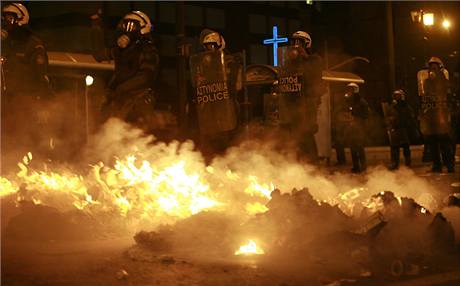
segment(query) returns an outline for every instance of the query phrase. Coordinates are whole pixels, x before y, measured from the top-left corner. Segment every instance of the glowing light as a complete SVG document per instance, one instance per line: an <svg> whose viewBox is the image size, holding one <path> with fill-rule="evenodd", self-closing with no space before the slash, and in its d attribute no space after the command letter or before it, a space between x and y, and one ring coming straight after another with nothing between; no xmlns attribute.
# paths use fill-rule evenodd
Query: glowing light
<svg viewBox="0 0 460 286"><path fill-rule="evenodd" d="M451 26L451 24L449 20L448 19L444 19L442 23L442 25L445 29L449 29Z"/></svg>
<svg viewBox="0 0 460 286"><path fill-rule="evenodd" d="M433 26L434 24L434 14L432 13L424 13L422 17L423 19L423 24L426 26Z"/></svg>
<svg viewBox="0 0 460 286"><path fill-rule="evenodd" d="M0 198L12 194L16 193L18 191L18 187L13 184L12 182L7 179L3 177L0 177Z"/></svg>
<svg viewBox="0 0 460 286"><path fill-rule="evenodd" d="M259 247L257 245L253 240L249 240L247 244L240 246L240 247L236 252L235 250L235 255L259 255L264 254L264 251Z"/></svg>
<svg viewBox="0 0 460 286"><path fill-rule="evenodd" d="M350 215L352 215L355 207L357 203L361 198L362 193L366 192L367 189L362 187L355 187L357 188L352 188L351 190L341 193L335 198L329 198L328 202L334 204L338 203L339 204L339 208L344 212Z"/></svg>
<svg viewBox="0 0 460 286"><path fill-rule="evenodd" d="M245 207L246 212L251 215L253 215L266 212L268 209L266 206L258 202L254 203L247 203Z"/></svg>
<svg viewBox="0 0 460 286"><path fill-rule="evenodd" d="M101 162L92 167L92 172L90 176L84 177L65 170L58 172L29 170L29 164L33 158L31 153L18 164L20 171L16 174L17 178L14 182L0 176L0 193L1 197L16 193L18 200L29 200L63 210L77 209L94 213L96 211L117 213L123 217L138 218L154 220L161 218L161 223L169 223L215 207L220 205L207 185L199 175L189 171L184 161L174 161L162 168L156 168L147 161L137 160L136 156L128 156L124 159L117 159L113 167L107 166ZM89 188L98 190L95 198L88 192ZM23 186L24 192L19 192L19 185Z"/></svg>
<svg viewBox="0 0 460 286"><path fill-rule="evenodd" d="M250 184L245 190L245 193L249 194L252 196L256 196L263 197L269 199L271 198L271 193L274 189L274 187L272 183L268 184L261 184L258 182L258 178L255 176L251 175L248 177Z"/></svg>
<svg viewBox="0 0 460 286"><path fill-rule="evenodd" d="M93 84L94 80L94 78L92 76L88 75L85 77L85 80L86 86L91 86Z"/></svg>
<svg viewBox="0 0 460 286"><path fill-rule="evenodd" d="M426 213L426 209L422 207L420 211L421 211L421 213L425 214Z"/></svg>
<svg viewBox="0 0 460 286"><path fill-rule="evenodd" d="M278 66L278 62L277 61L278 59L277 54L278 44L288 42L288 38L278 38L278 33L277 26L273 26L273 30L272 28L273 34L273 38L264 40L263 43L266 45L273 45L273 64L274 66Z"/></svg>

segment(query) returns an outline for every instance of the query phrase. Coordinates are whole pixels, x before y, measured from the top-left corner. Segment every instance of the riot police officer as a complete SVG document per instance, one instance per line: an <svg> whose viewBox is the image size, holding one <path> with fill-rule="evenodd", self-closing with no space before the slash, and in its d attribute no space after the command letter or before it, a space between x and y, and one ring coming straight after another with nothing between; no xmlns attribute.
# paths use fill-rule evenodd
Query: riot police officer
<svg viewBox="0 0 460 286"><path fill-rule="evenodd" d="M5 77L1 87L9 93L31 93L30 96L34 95L38 92L48 92L49 82L47 75L48 56L45 45L41 39L29 29L28 25L29 19L29 13L25 6L19 3L10 3L2 8L2 26L1 30L2 50L2 75Z"/></svg>
<svg viewBox="0 0 460 286"><path fill-rule="evenodd" d="M351 171L354 173L359 173L365 171L367 167L366 157L364 148L366 139L365 135L366 133L366 121L369 115L369 107L365 99L359 94L359 86L355 83L349 83L347 86L347 90L345 94L346 107L350 115L350 119L346 127L347 144L350 148L352 160L352 167Z"/></svg>
<svg viewBox="0 0 460 286"><path fill-rule="evenodd" d="M413 110L408 104L405 98L405 93L402 89L394 90L392 97L393 99L388 108L384 108L384 110L387 128L391 149L391 164L388 169L393 170L399 168L400 158L400 149L402 147L406 166L411 166L410 138L410 134L417 131Z"/></svg>
<svg viewBox="0 0 460 286"><path fill-rule="evenodd" d="M109 83L110 93L103 107L103 112L106 118L112 116L118 117L126 121L134 124L148 131L155 98L154 94L159 66L159 55L151 35L152 25L148 16L144 13L140 11L132 11L125 15L118 25L116 31L117 35L116 46L108 48L104 46L103 37L103 31L101 25L100 13L91 16L93 27L93 56L97 61L110 60L114 60L115 64L115 69L113 77Z"/></svg>
<svg viewBox="0 0 460 286"><path fill-rule="evenodd" d="M291 139L294 139L300 152L299 156L312 162L317 160L317 148L314 135L318 130L317 119L317 111L320 103L320 99L323 92L322 75L322 61L320 57L311 53L312 40L309 34L303 31L298 31L292 34L290 41L290 46L284 47L280 47L278 53L279 70L278 93L280 95L279 102L279 108L280 124L283 130L288 131Z"/></svg>
<svg viewBox="0 0 460 286"><path fill-rule="evenodd" d="M197 115L197 121L200 138L200 146L203 153L207 157L223 152L229 144L238 126L238 107L236 94L241 88L241 77L240 79L241 66L232 55L228 55L224 52L225 46L225 41L222 35L215 31L208 29L204 29L200 35L200 43L203 47L204 51L191 56L190 60L191 78L192 84L195 91L191 100Z"/></svg>
<svg viewBox="0 0 460 286"><path fill-rule="evenodd" d="M421 100L421 105L419 117L420 119L420 128L432 155L433 162L431 172L442 172L441 156L444 164L447 168L448 172L454 172L454 162L452 146L450 135L451 135L450 114L448 96L449 89L448 72L444 67L442 61L437 57L432 57L428 62L428 69L420 70L417 75L419 92Z"/></svg>
<svg viewBox="0 0 460 286"><path fill-rule="evenodd" d="M6 145L14 144L16 148L20 145L34 144L28 148L39 147L40 151L49 151L50 139L45 129L48 125L49 114L46 109L46 100L52 95L47 74L48 58L45 44L28 26L30 16L28 11L22 3L9 3L2 8L1 43L1 74L2 118L2 140ZM15 140L7 143L3 140ZM5 133L9 135L4 137Z"/></svg>

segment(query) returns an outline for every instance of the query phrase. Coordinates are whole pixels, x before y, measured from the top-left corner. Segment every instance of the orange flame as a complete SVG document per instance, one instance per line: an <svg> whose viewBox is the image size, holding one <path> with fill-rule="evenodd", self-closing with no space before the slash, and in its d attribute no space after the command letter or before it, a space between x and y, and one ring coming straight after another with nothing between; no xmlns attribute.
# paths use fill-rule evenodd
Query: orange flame
<svg viewBox="0 0 460 286"><path fill-rule="evenodd" d="M264 204L269 200L271 191L274 187L272 183L267 184L259 183L257 176L249 176L247 180L240 180L247 183L245 188L231 182L241 178L238 174L228 170L224 173L224 178L219 178L218 190L212 190L207 180L208 177L217 176L221 173L209 166L202 170L192 169L185 159L174 161L160 167L145 160L139 160L132 155L116 160L112 167L100 162L91 167L91 172L86 175L79 175L69 170L49 171L46 166L44 171L38 171L31 169L29 165L32 159L32 154L28 153L18 165L20 170L12 181L0 176L0 197L16 194L18 200L27 200L57 208L64 211L76 208L91 213L101 212L117 214L122 217L156 223L171 223L206 210L224 210L241 202L244 207L239 209L251 215L268 211ZM240 187L243 196L239 195L237 201L230 190ZM230 185L226 185L225 178ZM17 186L21 185L21 192Z"/></svg>
<svg viewBox="0 0 460 286"><path fill-rule="evenodd" d="M260 255L265 253L256 243L254 240L249 240L247 244L240 246L238 250L233 254L237 255Z"/></svg>

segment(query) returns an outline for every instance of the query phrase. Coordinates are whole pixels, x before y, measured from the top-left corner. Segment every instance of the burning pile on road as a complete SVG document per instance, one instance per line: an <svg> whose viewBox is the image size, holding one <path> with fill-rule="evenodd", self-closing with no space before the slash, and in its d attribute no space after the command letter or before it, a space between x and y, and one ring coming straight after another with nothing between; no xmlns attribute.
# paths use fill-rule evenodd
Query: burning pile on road
<svg viewBox="0 0 460 286"><path fill-rule="evenodd" d="M348 216L336 206L314 200L308 189L294 190L290 193L281 194L280 190L274 190L267 205L268 210L252 217L242 224L222 214L202 213L180 222L172 227L150 232L140 232L134 238L141 247L152 250L169 251L173 249L184 255L226 257L230 259L232 255L241 256L258 256L265 254L258 259L260 264L278 269L284 267L297 270L301 273L314 273L330 277L384 275L398 276L419 274L424 269L437 267L448 264L458 266L456 259L459 253L453 228L440 212L434 215L418 204L413 199L396 197L392 192L382 192L372 197L362 209L360 215L356 217Z"/></svg>
<svg viewBox="0 0 460 286"><path fill-rule="evenodd" d="M123 123L112 119L94 139L81 161L88 167L55 167L48 165L37 169L30 153L18 165L20 170L14 175L0 178L0 195L2 199L3 234L11 237L34 238L39 234L45 239L73 238L94 235L135 235L136 242L147 249L164 252L169 251L187 253L193 256L224 257L244 257L254 255L266 262L275 260L278 266L307 269L311 271L345 272L359 275L376 272L374 265L389 264L385 268L399 275L425 265L426 258L436 256L444 258L455 252L454 230L441 214L430 215L439 208L433 196L434 192L426 182L403 169L397 174L378 169L369 174L365 184L341 175L330 177L320 174L312 167L298 164L287 155L273 152L267 145L243 144L207 165L191 143L160 143ZM5 215L13 218L5 225Z"/></svg>

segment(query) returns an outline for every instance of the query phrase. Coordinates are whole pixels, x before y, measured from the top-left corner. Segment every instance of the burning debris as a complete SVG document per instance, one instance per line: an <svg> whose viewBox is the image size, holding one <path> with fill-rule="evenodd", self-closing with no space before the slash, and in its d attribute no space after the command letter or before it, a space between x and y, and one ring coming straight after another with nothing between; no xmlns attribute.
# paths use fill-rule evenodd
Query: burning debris
<svg viewBox="0 0 460 286"><path fill-rule="evenodd" d="M257 237L258 242L253 239L246 239L244 244L236 247L233 256L265 254L259 258L262 264L271 265L275 261L294 261L300 267L305 267L329 275L363 277L387 275L393 276L416 275L424 269L437 266L432 261L452 261L453 256L458 254L454 239L454 233L452 227L440 213L432 215L410 198L397 198L392 192L383 192L376 195L371 199L381 202L380 209L364 208L360 217L349 217L337 207L315 201L307 189L294 190L290 193L281 194L280 190L274 190L271 195L271 199L267 204L268 211L258 214L242 224L223 227L229 218L220 217L220 223L214 224L215 230L210 230L209 220L217 219L213 213L199 214L179 223L181 225L171 227L165 232L140 233L136 234L136 242L147 249L159 251L169 236L173 244L172 249L180 253L186 248L202 251L204 245L208 245L216 257L225 257L232 259L228 250L238 242L233 237ZM193 239L182 240L187 244L177 244L177 237L189 237L194 234L199 234L199 242ZM208 233L194 230L195 225L206 225ZM224 239L218 241L214 240L216 235Z"/></svg>
<svg viewBox="0 0 460 286"><path fill-rule="evenodd" d="M128 278L129 276L128 272L125 270L124 269L120 269L116 274L116 278L119 280L124 280Z"/></svg>
<svg viewBox="0 0 460 286"><path fill-rule="evenodd" d="M236 252L235 250L235 255L258 255L266 253L252 240L252 239L250 240L249 240L247 244L240 246L238 250Z"/></svg>
<svg viewBox="0 0 460 286"><path fill-rule="evenodd" d="M182 257L217 259L236 261L250 257L267 267L296 269L301 273L307 269L309 273L338 277L365 277L379 275L402 276L420 272L440 261L450 261L450 257L458 251L455 239L458 214L445 212L441 215L428 185L404 168L397 174L377 169L369 173L367 182L358 182L344 176L328 177L309 166L305 166L259 145L244 145L206 165L192 144L174 142L167 145L142 136L119 122L112 121L94 146L90 145L93 153L101 155L86 163L91 167L74 169L47 165L39 169L29 153L20 164L18 174L0 178L0 191L2 202L19 206L19 214L9 219L5 234L13 238L56 240L80 239L91 236L130 235L137 233L134 237L138 248L156 254L148 257Z"/></svg>

